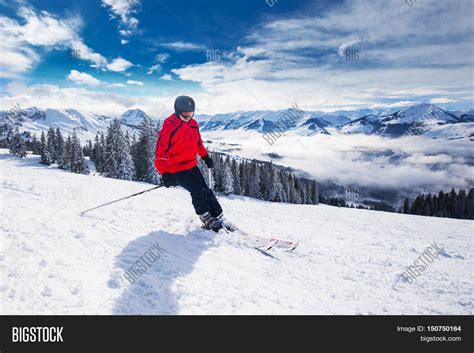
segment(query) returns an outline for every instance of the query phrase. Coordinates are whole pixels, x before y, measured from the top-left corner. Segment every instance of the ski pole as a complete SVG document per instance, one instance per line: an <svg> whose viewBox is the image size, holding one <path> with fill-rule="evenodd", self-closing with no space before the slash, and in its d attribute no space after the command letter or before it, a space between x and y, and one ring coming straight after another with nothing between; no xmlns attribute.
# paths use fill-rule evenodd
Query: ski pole
<svg viewBox="0 0 474 353"><path fill-rule="evenodd" d="M115 200L97 206L81 212L80 214L82 215L90 211L109 205L126 199L145 193L164 186L164 184L160 184L152 188L144 190L140 192Z"/></svg>

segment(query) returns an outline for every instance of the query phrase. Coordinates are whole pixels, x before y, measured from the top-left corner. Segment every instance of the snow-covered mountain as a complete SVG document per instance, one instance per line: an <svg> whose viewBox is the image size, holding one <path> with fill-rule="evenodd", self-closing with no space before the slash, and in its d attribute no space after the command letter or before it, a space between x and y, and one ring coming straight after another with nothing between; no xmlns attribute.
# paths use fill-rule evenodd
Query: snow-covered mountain
<svg viewBox="0 0 474 353"><path fill-rule="evenodd" d="M122 121L123 125L132 129L138 129L139 125L143 122L143 117L147 117L151 119L151 117L149 116L143 111L139 109L130 109L132 110L128 110L122 114L120 118Z"/></svg>
<svg viewBox="0 0 474 353"><path fill-rule="evenodd" d="M315 314L422 314L473 315L472 286L473 251L472 242L472 220L438 218L316 205L299 205L272 203L236 196L220 197L227 219L246 230L267 237L276 236L298 240L299 247L292 253L274 251L271 257L258 252L235 235L214 233L202 230L191 205L188 193L182 188L160 189L81 215L81 211L102 203L146 189L150 184L105 178L94 174L86 175L74 174L38 164L38 157L16 158L0 148L0 182L2 186L2 207L0 268L6 280L0 284L0 314L78 314ZM413 283L408 283L401 274L433 243L443 251ZM130 271L148 251L154 251L155 260L142 270ZM126 276L138 271L140 275L131 283Z"/></svg>
<svg viewBox="0 0 474 353"><path fill-rule="evenodd" d="M373 115L364 116L349 123L342 128L342 133L357 133L376 134L391 137L399 137L405 135L426 135L435 138L442 137L450 139L455 138L473 138L474 120L470 120L470 116L466 114L457 117L454 113L442 109L433 104L425 104L425 103L406 108L388 115L377 116Z"/></svg>
<svg viewBox="0 0 474 353"><path fill-rule="evenodd" d="M374 134L394 138L408 134L417 135L423 135L434 138L474 140L474 111L447 111L433 104L424 103L393 111L386 109L363 109L356 111L338 111L331 113L319 111L303 111L294 109L271 111L252 111L210 115L196 115L201 126L201 130L205 132L235 130L255 132L262 134L278 131L292 131L301 136L310 136L320 134L330 135L335 134ZM0 111L0 124L5 123L20 127L20 129L38 133L51 127L59 127L66 133L71 133L75 127L81 139L93 139L97 131L104 131L112 119L119 118L123 121L125 128L135 131L146 113L139 109L128 110L119 116L107 116L70 109L61 110L55 109L41 109L33 107L24 110L22 114L12 114L7 111ZM150 118L158 120L155 116Z"/></svg>
<svg viewBox="0 0 474 353"><path fill-rule="evenodd" d="M121 119L125 128L135 132L144 116L149 116L140 109L132 109L127 111L120 116L108 116L97 114L90 112L79 111L74 109L66 109L62 110L56 109L42 109L35 107L22 110L12 111L0 111L0 124L6 123L13 127L19 127L21 131L28 131L32 133L41 134L41 131L49 129L51 127L55 128L58 127L66 134L71 133L75 129L80 139L85 140L94 138L97 132L104 131L113 119L117 118ZM158 120L158 119L151 117L153 119Z"/></svg>
<svg viewBox="0 0 474 353"><path fill-rule="evenodd" d="M389 113L385 110L365 109L353 112L343 111L328 113L318 111L310 112L291 110L243 112L224 114L218 114L214 116L198 116L203 131L236 130L251 130L261 133L268 133L274 131L293 131L299 135L305 136L319 134L330 134L337 133L352 134L356 133L373 134L395 138L408 134L417 135L424 135L434 138L459 139L474 139L474 115L472 111L449 112L433 104L423 103Z"/></svg>
<svg viewBox="0 0 474 353"><path fill-rule="evenodd" d="M200 122L202 131L231 130L241 129L246 130L250 130L262 133L268 133L273 131L290 130L296 130L303 135L312 135L318 133L329 134L327 128L338 128L352 121L347 117L342 115L320 112L311 112L299 111L295 109L288 110L268 111L258 111L242 112L223 114L217 114L213 116L197 116L197 120Z"/></svg>

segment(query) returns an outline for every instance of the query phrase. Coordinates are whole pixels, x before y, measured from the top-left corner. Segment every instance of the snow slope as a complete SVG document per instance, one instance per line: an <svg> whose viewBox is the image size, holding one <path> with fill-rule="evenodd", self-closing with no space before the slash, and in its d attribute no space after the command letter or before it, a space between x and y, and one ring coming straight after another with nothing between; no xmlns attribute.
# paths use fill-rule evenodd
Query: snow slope
<svg viewBox="0 0 474 353"><path fill-rule="evenodd" d="M272 252L274 257L267 256L246 245L233 235L211 233L201 230L191 207L188 194L183 189L159 189L81 216L79 212L98 204L148 188L149 184L108 179L95 175L78 175L39 165L35 156L22 161L0 149L1 193L1 299L0 314L473 314L473 221L434 218L323 206L276 204L239 197L220 197L229 220L265 236L276 235L297 240L301 246L293 253ZM412 285L403 281L400 275L433 241L445 250ZM133 285L123 278L123 273L156 242L165 251Z"/></svg>

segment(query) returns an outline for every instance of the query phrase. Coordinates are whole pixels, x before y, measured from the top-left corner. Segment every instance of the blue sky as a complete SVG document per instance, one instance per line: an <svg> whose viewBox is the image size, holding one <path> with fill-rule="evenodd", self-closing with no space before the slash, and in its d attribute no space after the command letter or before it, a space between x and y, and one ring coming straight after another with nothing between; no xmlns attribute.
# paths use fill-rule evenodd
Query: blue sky
<svg viewBox="0 0 474 353"><path fill-rule="evenodd" d="M7 109L14 105L93 110L105 114L118 114L129 108L140 108L153 115L166 115L175 96L186 93L195 97L199 113L213 113L243 110L284 109L296 102L304 110L319 110L356 109L387 106L396 107L422 102L433 102L449 108L472 109L472 96L474 44L473 2L469 0L452 2L419 0L363 1L216 0L198 1L86 0L70 2L46 1L14 1L0 0L0 81L1 109Z"/></svg>

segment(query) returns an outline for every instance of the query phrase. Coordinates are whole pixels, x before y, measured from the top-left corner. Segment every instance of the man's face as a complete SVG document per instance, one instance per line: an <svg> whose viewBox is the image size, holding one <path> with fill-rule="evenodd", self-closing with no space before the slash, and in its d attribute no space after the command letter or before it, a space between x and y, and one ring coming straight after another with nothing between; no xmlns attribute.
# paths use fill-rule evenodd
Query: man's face
<svg viewBox="0 0 474 353"><path fill-rule="evenodd" d="M183 120L187 122L192 118L193 118L194 114L194 112L183 112L180 114L180 118Z"/></svg>

